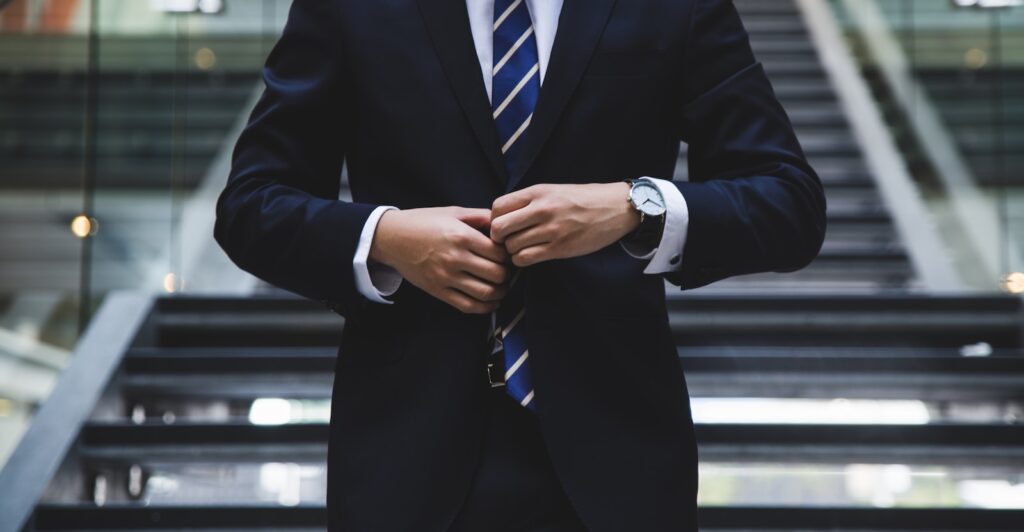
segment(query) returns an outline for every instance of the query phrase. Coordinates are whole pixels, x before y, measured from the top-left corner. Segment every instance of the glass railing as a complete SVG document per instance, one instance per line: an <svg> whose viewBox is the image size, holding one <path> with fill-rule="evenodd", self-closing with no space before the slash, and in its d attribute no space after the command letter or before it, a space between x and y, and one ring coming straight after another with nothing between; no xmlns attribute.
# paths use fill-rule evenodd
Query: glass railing
<svg viewBox="0 0 1024 532"><path fill-rule="evenodd" d="M983 290L1024 293L1024 116L1024 8L1015 0L829 0L841 23L847 40L897 142L961 275L971 286Z"/></svg>
<svg viewBox="0 0 1024 532"><path fill-rule="evenodd" d="M245 0L230 2L203 0L14 0L0 5L0 274L0 465L13 446L34 408L47 396L75 341L106 294L118 288L170 293L192 288L230 291L245 280L221 253L216 253L211 230L214 202L226 176L227 153L258 88L260 66L283 26L290 0Z"/></svg>

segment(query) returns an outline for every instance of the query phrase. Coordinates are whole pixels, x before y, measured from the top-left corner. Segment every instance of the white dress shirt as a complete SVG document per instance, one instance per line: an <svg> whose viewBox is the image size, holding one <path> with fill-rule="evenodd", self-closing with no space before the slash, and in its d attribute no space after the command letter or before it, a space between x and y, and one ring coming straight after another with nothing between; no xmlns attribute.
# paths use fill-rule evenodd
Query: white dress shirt
<svg viewBox="0 0 1024 532"><path fill-rule="evenodd" d="M665 200L667 210L664 231L658 246L644 254L621 243L626 252L637 259L650 260L643 273L658 274L678 270L681 266L681 255L686 239L688 224L688 210L686 202L678 188L667 180L643 177L657 186ZM381 303L392 303L386 298L396 292L404 278L393 268L367 260L379 218L388 210L397 209L392 206L380 206L371 213L363 228L353 261L356 287L362 295L373 301ZM480 65L484 85L489 99L491 98L494 0L466 0L472 35ZM562 7L562 0L525 0L531 16L538 53L540 82L543 83Z"/></svg>

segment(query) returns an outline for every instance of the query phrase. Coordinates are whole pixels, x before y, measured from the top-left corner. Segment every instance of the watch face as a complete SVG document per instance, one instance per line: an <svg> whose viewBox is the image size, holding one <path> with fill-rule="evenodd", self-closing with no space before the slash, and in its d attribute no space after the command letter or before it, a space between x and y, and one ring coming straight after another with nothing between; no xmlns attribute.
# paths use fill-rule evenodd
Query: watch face
<svg viewBox="0 0 1024 532"><path fill-rule="evenodd" d="M635 207L646 215L651 216L659 216L665 213L666 209L664 200L657 186L640 180L632 189L630 197Z"/></svg>

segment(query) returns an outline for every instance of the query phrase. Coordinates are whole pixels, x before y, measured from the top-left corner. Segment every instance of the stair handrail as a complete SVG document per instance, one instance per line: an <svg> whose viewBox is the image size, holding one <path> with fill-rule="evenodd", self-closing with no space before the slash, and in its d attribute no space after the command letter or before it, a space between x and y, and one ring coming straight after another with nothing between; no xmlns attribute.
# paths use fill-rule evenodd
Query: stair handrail
<svg viewBox="0 0 1024 532"><path fill-rule="evenodd" d="M868 167L907 250L912 263L927 290L933 292L961 292L968 288L953 265L946 247L889 129L885 124L881 112L843 39L835 14L826 0L796 0L805 21L812 40L819 52L823 67L827 73L863 154Z"/></svg>
<svg viewBox="0 0 1024 532"><path fill-rule="evenodd" d="M1023 255L1021 247L1011 240L1000 243L1001 227L996 208L978 185L978 180L962 155L959 147L938 112L929 94L912 71L908 58L876 0L840 0L859 34L869 58L877 67L888 90L899 109L945 192L943 200L948 202L955 225L966 237L974 268L980 264L988 288L996 286L1003 274L997 259L1001 256L1000 246L1005 245L1012 264Z"/></svg>
<svg viewBox="0 0 1024 532"><path fill-rule="evenodd" d="M133 340L142 327L153 306L153 295L135 291L116 291L109 294L74 349L70 362L61 374L50 396L43 402L17 446L0 472L0 532L20 532L32 518L35 508L77 437L81 426L86 422Z"/></svg>

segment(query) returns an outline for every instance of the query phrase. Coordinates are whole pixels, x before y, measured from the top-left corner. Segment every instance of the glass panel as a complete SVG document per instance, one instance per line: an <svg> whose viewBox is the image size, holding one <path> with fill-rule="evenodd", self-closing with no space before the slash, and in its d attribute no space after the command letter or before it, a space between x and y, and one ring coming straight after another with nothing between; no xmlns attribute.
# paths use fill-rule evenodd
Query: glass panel
<svg viewBox="0 0 1024 532"><path fill-rule="evenodd" d="M0 466L14 448L36 406L49 394L82 326L82 316L87 309L80 307L82 257L95 226L88 214L88 196L84 191L88 113L93 94L87 82L91 66L87 6L76 1L58 0L47 2L16 0L0 6Z"/></svg>
<svg viewBox="0 0 1024 532"><path fill-rule="evenodd" d="M850 41L913 174L945 236L954 261L971 286L984 290L1024 293L1024 175L1020 169L1024 167L1024 10L1017 1L931 0L831 0Z"/></svg>
<svg viewBox="0 0 1024 532"><path fill-rule="evenodd" d="M14 0L0 3L0 326L0 465L15 445L36 405L46 398L79 335L108 291L119 289L172 292L200 289L233 290L223 279L237 284L246 280L217 249L211 235L213 204L227 175L226 157L259 86L259 69L285 21L290 0L246 0L229 4L216 0Z"/></svg>
<svg viewBox="0 0 1024 532"><path fill-rule="evenodd" d="M237 2L226 5L220 2L157 1L125 3L101 0L98 23L101 40L99 53L101 94L97 138L96 215L103 229L95 237L89 275L91 300L96 301L111 289L129 288L177 293L203 286L206 261L222 264L226 261L211 236L214 203L227 175L227 159L241 123L260 84L259 69L287 14L288 1L280 0Z"/></svg>

